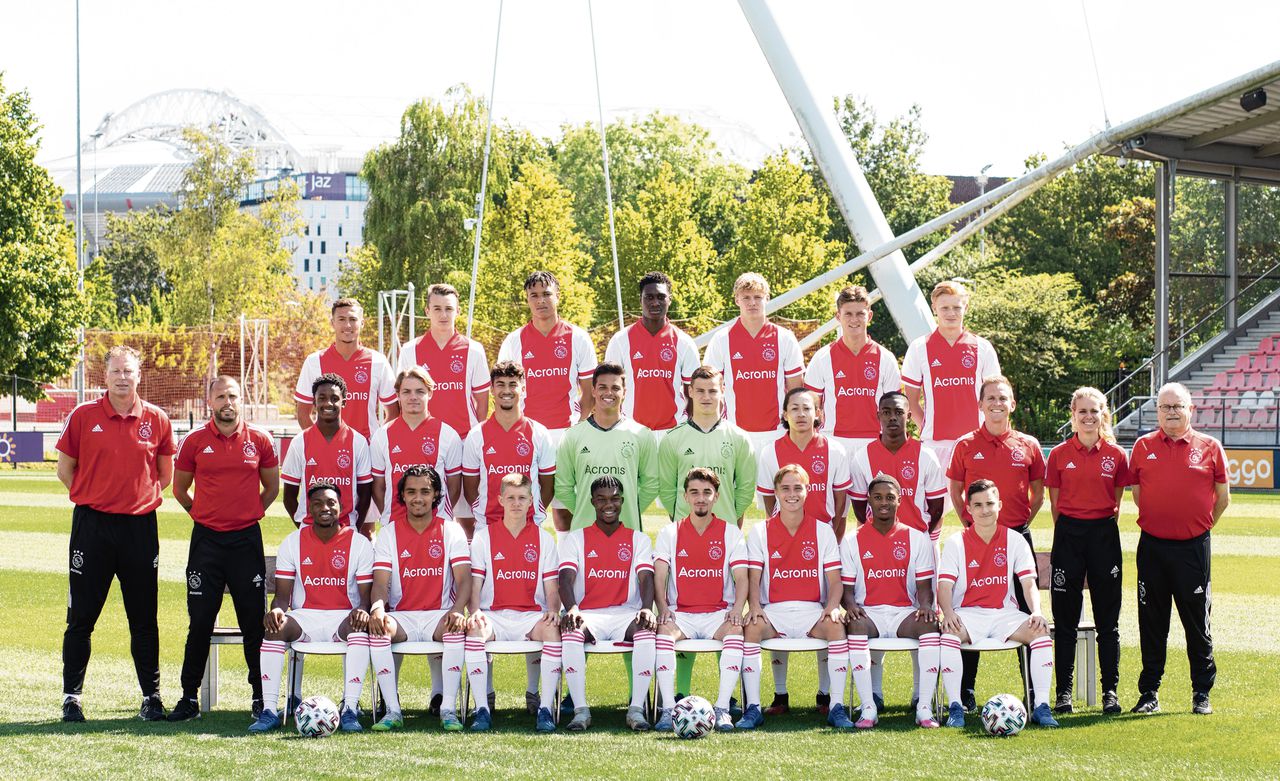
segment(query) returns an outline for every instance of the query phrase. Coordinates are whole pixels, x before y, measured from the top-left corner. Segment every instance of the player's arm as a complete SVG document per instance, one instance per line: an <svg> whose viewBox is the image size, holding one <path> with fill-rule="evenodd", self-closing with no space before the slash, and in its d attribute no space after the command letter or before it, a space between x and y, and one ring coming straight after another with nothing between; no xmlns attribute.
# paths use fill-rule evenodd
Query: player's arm
<svg viewBox="0 0 1280 781"><path fill-rule="evenodd" d="M463 498L468 505L474 507L478 498L480 476L464 474L461 479L461 483Z"/></svg>
<svg viewBox="0 0 1280 781"><path fill-rule="evenodd" d="M654 602L659 624L666 623L674 618L670 613L667 599L670 570L670 564L663 558L657 558L654 562L654 571L653 575L654 587Z"/></svg>
<svg viewBox="0 0 1280 781"><path fill-rule="evenodd" d="M472 392L472 406L476 420L483 421L488 417L488 413L490 392L488 388Z"/></svg>
<svg viewBox="0 0 1280 781"><path fill-rule="evenodd" d="M466 621L463 611L469 608L473 601L478 605L478 594L473 599L471 591L475 590L469 561L465 561L452 566L453 580L455 587L455 594L453 603L447 608L446 617L446 631L457 632L465 631Z"/></svg>
<svg viewBox="0 0 1280 781"><path fill-rule="evenodd" d="M175 470L173 480L173 495L175 499L183 509L189 513L193 506L193 498L190 494L190 490L194 479L194 473L182 470Z"/></svg>
<svg viewBox="0 0 1280 781"><path fill-rule="evenodd" d="M641 629L656 630L657 624L652 608L655 598L655 579L654 572L648 569L637 571L638 592L642 606L637 615L637 623Z"/></svg>
<svg viewBox="0 0 1280 781"><path fill-rule="evenodd" d="M78 459L59 451L57 465L57 476L67 489L70 489L74 474L77 467Z"/></svg>
<svg viewBox="0 0 1280 781"><path fill-rule="evenodd" d="M1025 601L1030 611L1030 623L1033 628L1048 628L1047 622L1042 613L1036 575L1033 572L1019 579Z"/></svg>
<svg viewBox="0 0 1280 781"><path fill-rule="evenodd" d="M916 581L916 593L917 607L915 615L917 620L931 623L936 622L937 618L934 595L933 578L921 578Z"/></svg>
<svg viewBox="0 0 1280 781"><path fill-rule="evenodd" d="M785 385L787 392L793 389L804 385L804 380L803 373L790 377L786 378Z"/></svg>
<svg viewBox="0 0 1280 781"><path fill-rule="evenodd" d="M357 483L356 490L356 516L359 520L359 532L371 540L375 525L373 522L364 520L367 516L372 496L373 487L371 482Z"/></svg>
<svg viewBox="0 0 1280 781"><path fill-rule="evenodd" d="M563 616L561 623L561 631L571 631L580 627L582 622L577 606L575 591L577 572L576 568L572 566L565 566L560 568L557 583Z"/></svg>
<svg viewBox="0 0 1280 781"><path fill-rule="evenodd" d="M284 627L285 615L291 603L291 596L294 583L294 578L283 578L276 575L275 580L276 585L275 593L270 607L264 617L264 628L269 632L278 632Z"/></svg>
<svg viewBox="0 0 1280 781"><path fill-rule="evenodd" d="M580 419L584 419L590 415L594 407L594 397L591 377L579 379L580 393Z"/></svg>
<svg viewBox="0 0 1280 781"><path fill-rule="evenodd" d="M391 572L385 569L375 568L373 572L373 578L370 595L371 605L369 613L369 633L376 636L384 636L389 634L389 625L386 607L386 602L388 598Z"/></svg>
<svg viewBox="0 0 1280 781"><path fill-rule="evenodd" d="M930 538L935 540L941 529L945 507L944 500L941 496L933 498L926 498L926 509L929 516L928 531Z"/></svg>
<svg viewBox="0 0 1280 781"><path fill-rule="evenodd" d="M456 507L458 506L461 495L462 477L460 472L445 477L445 487L451 506Z"/></svg>
<svg viewBox="0 0 1280 781"><path fill-rule="evenodd" d="M769 494L761 494L766 517L772 516L775 512L776 508L776 496ZM739 526L741 526L741 520L739 520Z"/></svg>
<svg viewBox="0 0 1280 781"><path fill-rule="evenodd" d="M571 436L572 428L564 437L557 451L556 467L553 496L567 509L557 509L556 514L566 520L571 528L573 513L577 508L575 491L577 474L576 465L576 454L574 450L577 446L576 438ZM551 502L545 502L549 506Z"/></svg>
<svg viewBox="0 0 1280 781"><path fill-rule="evenodd" d="M1215 499L1212 516L1214 527L1230 503L1230 486L1229 482L1214 483ZM1137 489L1135 485L1135 502Z"/></svg>
<svg viewBox="0 0 1280 781"><path fill-rule="evenodd" d="M384 477L375 474L372 484L371 495L371 501L380 514L386 506L384 503L386 499L386 481Z"/></svg>
<svg viewBox="0 0 1280 781"><path fill-rule="evenodd" d="M747 613L749 590L749 568L745 566L738 566L731 569L734 586L735 600L729 616L730 622L735 626L741 626Z"/></svg>
<svg viewBox="0 0 1280 781"><path fill-rule="evenodd" d="M964 494L965 487L961 481L954 479L949 479L949 493L952 505L956 510L957 515L961 518L962 523L964 523L964 516L962 510L966 505Z"/></svg>
<svg viewBox="0 0 1280 781"><path fill-rule="evenodd" d="M842 622L841 613L841 605L843 593L843 588L841 580L841 567L833 567L826 570L824 574L827 587L827 599L824 608L825 618L838 623Z"/></svg>
<svg viewBox="0 0 1280 781"><path fill-rule="evenodd" d="M659 500L673 522L678 520L675 515L680 480L678 474L678 456L669 434L658 447L657 462L657 470L659 485Z"/></svg>
<svg viewBox="0 0 1280 781"><path fill-rule="evenodd" d="M259 469L259 479L261 487L260 496L261 508L265 512L280 494L280 472L279 467L266 467Z"/></svg>
<svg viewBox="0 0 1280 781"><path fill-rule="evenodd" d="M349 618L352 631L367 631L370 616L368 611L371 605L371 581L357 584L360 604L351 611Z"/></svg>
<svg viewBox="0 0 1280 781"><path fill-rule="evenodd" d="M300 485L285 482L283 489L283 503L290 518L295 523L295 527L301 526L296 517L299 504Z"/></svg>
<svg viewBox="0 0 1280 781"><path fill-rule="evenodd" d="M539 498L545 508L550 506L551 498L555 498L556 472L544 474L539 473L537 478L539 489ZM480 508L482 512L484 508Z"/></svg>
<svg viewBox="0 0 1280 781"><path fill-rule="evenodd" d="M1047 491L1050 504L1050 515L1052 520L1056 524L1058 520L1060 512L1058 508L1059 494L1061 490L1057 487L1048 487ZM1122 493L1123 489L1121 488L1118 493ZM1119 499L1117 496L1117 504Z"/></svg>
<svg viewBox="0 0 1280 781"><path fill-rule="evenodd" d="M313 425L312 415L313 411L313 404L308 402L296 401L296 420L301 428L305 429Z"/></svg>
<svg viewBox="0 0 1280 781"><path fill-rule="evenodd" d="M847 491L842 490L833 492L833 497L834 513L832 521L832 529L835 534L837 542L842 540L847 527L846 512L848 497Z"/></svg>
<svg viewBox="0 0 1280 781"><path fill-rule="evenodd" d="M1031 481L1029 489L1029 506L1028 525L1032 522L1042 507L1045 499L1045 488L1043 479Z"/></svg>
<svg viewBox="0 0 1280 781"><path fill-rule="evenodd" d="M546 602L546 613L550 615L555 615L559 613L561 608L561 600L558 588L558 577L551 577L542 579L544 594L544 598Z"/></svg>
<svg viewBox="0 0 1280 781"><path fill-rule="evenodd" d="M758 465L749 440L743 436L734 446L734 503L736 518L736 524L741 530L746 513L754 504L756 493L756 484L758 476Z"/></svg>
<svg viewBox="0 0 1280 781"><path fill-rule="evenodd" d="M938 590L937 601L942 613L941 631L959 636L963 626L954 612L952 605L953 591L953 582L941 576L938 581Z"/></svg>
<svg viewBox="0 0 1280 781"><path fill-rule="evenodd" d="M172 454L161 454L157 456L157 467L159 487L162 490L170 484L174 471Z"/></svg>
<svg viewBox="0 0 1280 781"><path fill-rule="evenodd" d="M867 519L868 500L864 498L862 499L850 496L851 512L857 526L860 526Z"/></svg>

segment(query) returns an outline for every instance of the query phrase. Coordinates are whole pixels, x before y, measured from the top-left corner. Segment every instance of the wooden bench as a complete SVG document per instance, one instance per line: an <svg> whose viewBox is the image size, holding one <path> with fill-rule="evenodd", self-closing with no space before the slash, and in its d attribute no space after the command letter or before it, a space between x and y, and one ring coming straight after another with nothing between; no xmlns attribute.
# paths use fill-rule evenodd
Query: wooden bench
<svg viewBox="0 0 1280 781"><path fill-rule="evenodd" d="M1082 613L1078 628L1076 643L1076 672L1074 676L1074 684L1077 697L1083 695L1088 706L1097 705L1097 676L1096 651L1097 629L1092 619L1085 619L1082 603ZM1036 552L1037 586L1040 591L1050 591L1052 586L1051 552ZM1054 637L1054 623L1050 621L1050 636ZM1084 583L1084 590L1088 589L1087 578Z"/></svg>
<svg viewBox="0 0 1280 781"><path fill-rule="evenodd" d="M219 646L224 645L243 645L243 635L239 627L225 627L216 625L210 639L210 649L200 689L200 708L202 712L208 712L218 704L219 660ZM269 599L275 594L275 556L265 556L266 593Z"/></svg>

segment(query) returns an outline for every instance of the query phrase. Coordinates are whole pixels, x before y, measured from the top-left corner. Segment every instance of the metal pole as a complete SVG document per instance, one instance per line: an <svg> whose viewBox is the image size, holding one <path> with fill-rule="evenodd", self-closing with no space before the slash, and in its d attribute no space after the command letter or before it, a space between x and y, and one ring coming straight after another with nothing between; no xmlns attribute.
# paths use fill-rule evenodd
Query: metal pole
<svg viewBox="0 0 1280 781"><path fill-rule="evenodd" d="M407 286L408 296L409 318L409 326L408 339L411 343L416 337L415 327L416 315L416 301L415 286L413 282L409 282ZM398 355L399 348L396 350Z"/></svg>
<svg viewBox="0 0 1280 781"><path fill-rule="evenodd" d="M75 41L76 165L77 172L75 233L78 280L77 289L82 295L84 288L83 230L83 219L81 119L80 46L80 1L76 0L75 7ZM84 402L86 380L85 376L84 329L79 327L79 357L75 377L77 404Z"/></svg>
<svg viewBox="0 0 1280 781"><path fill-rule="evenodd" d="M11 397L12 431L16 432L18 430L17 426L18 408L17 402L18 394L18 375L12 374L12 392Z"/></svg>
<svg viewBox="0 0 1280 781"><path fill-rule="evenodd" d="M615 293L620 329L625 328L625 321L622 298L618 256L617 252L610 170L601 96L592 1L588 0L589 23L591 36L593 65L597 98L598 124L601 143L603 168L611 253L615 284Z"/></svg>
<svg viewBox="0 0 1280 781"><path fill-rule="evenodd" d="M491 86L486 107L486 131L480 190L477 196L476 210L477 218L473 247L473 257L468 309L467 338L471 338L475 318L474 309L485 207L485 199L487 191L487 176L490 159L494 102L503 10L503 0L499 0L499 8L491 80Z"/></svg>
<svg viewBox="0 0 1280 781"><path fill-rule="evenodd" d="M834 200L859 247L865 249L874 248L894 239L893 233L848 143L835 120L829 105L822 105L805 77L766 0L738 0L743 12L813 154L815 162L829 185ZM870 263L869 269L895 322L908 341L929 334L935 325L928 301L920 290L900 249L896 249Z"/></svg>
<svg viewBox="0 0 1280 781"><path fill-rule="evenodd" d="M1166 381L1168 368L1169 326L1169 263L1170 201L1174 162L1170 159L1158 167L1156 178L1156 241L1155 264L1155 323L1153 348L1154 354L1151 395L1156 396L1159 388Z"/></svg>
<svg viewBox="0 0 1280 781"><path fill-rule="evenodd" d="M386 297L386 291L380 291L378 295L378 337L379 353L386 354L385 348L383 319L384 313L384 301Z"/></svg>
<svg viewBox="0 0 1280 781"><path fill-rule="evenodd" d="M1237 327L1238 311L1236 298L1238 289L1238 172L1233 172L1233 177L1224 181L1224 224L1226 280L1224 294L1226 301L1224 317L1224 331L1232 331Z"/></svg>

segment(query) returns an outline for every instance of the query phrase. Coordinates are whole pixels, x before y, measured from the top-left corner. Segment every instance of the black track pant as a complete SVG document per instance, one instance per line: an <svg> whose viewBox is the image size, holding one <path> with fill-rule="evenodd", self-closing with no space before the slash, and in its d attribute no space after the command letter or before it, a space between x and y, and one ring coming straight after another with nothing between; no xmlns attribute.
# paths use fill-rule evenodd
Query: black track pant
<svg viewBox="0 0 1280 781"><path fill-rule="evenodd" d="M1122 596L1122 554L1116 518L1082 520L1060 515L1055 525L1051 562L1052 569L1051 602L1055 626L1055 668L1057 691L1061 693L1072 691L1077 632L1083 603L1083 589L1087 577L1093 615L1096 627L1102 690L1115 692L1118 688L1120 647L1118 626Z"/></svg>
<svg viewBox="0 0 1280 781"><path fill-rule="evenodd" d="M962 691L974 690L981 653L976 651L962 651L963 666L962 677ZM1020 583L1015 583L1013 586L1016 599L1019 609L1026 613L1030 614L1030 609L1025 601ZM1034 549L1029 523L1018 530L1032 550L1034 557Z"/></svg>
<svg viewBox="0 0 1280 781"><path fill-rule="evenodd" d="M265 609L265 571L261 530L258 524L237 531L216 531L198 523L193 526L187 565L187 605L189 616L189 627L181 676L183 697L193 698L197 696L209 654L210 639L223 599L224 589L229 591L243 639L243 650L248 669L248 679L255 699L261 698L260 648L263 638L263 617Z"/></svg>
<svg viewBox="0 0 1280 781"><path fill-rule="evenodd" d="M157 611L158 594L157 577L159 547L155 512L133 515L103 513L86 506L76 506L73 511L69 550L69 582L67 624L63 642L64 694L80 695L91 653L91 636L109 593L113 578L118 578L131 637L131 652L139 685L144 697L158 693L160 680Z"/></svg>
<svg viewBox="0 0 1280 781"><path fill-rule="evenodd" d="M1210 562L1211 549L1209 532L1189 540L1163 540L1143 532L1140 537L1136 557L1138 585L1138 616L1142 663L1138 686L1141 692L1158 691L1164 673L1172 603L1176 607L1184 629L1193 691L1208 693L1214 685L1216 672L1209 621L1211 609Z"/></svg>

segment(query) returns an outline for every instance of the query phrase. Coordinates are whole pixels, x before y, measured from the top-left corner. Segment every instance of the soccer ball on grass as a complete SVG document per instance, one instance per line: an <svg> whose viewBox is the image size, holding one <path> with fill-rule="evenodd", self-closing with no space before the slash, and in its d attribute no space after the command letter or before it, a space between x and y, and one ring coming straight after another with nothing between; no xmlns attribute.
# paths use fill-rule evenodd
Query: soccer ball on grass
<svg viewBox="0 0 1280 781"><path fill-rule="evenodd" d="M672 712L674 735L684 739L691 739L703 737L711 732L715 725L715 715L713 705L704 698L691 695L679 700L675 705Z"/></svg>
<svg viewBox="0 0 1280 781"><path fill-rule="evenodd" d="M295 724L299 733L305 737L325 737L334 733L339 726L340 718L338 707L329 698L322 696L313 696L302 700L295 711Z"/></svg>
<svg viewBox="0 0 1280 781"><path fill-rule="evenodd" d="M981 720L984 728L988 734L1001 737L1016 735L1025 727L1027 719L1027 713L1021 700L1012 694L1000 694L991 698L983 707L981 713Z"/></svg>

